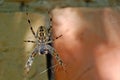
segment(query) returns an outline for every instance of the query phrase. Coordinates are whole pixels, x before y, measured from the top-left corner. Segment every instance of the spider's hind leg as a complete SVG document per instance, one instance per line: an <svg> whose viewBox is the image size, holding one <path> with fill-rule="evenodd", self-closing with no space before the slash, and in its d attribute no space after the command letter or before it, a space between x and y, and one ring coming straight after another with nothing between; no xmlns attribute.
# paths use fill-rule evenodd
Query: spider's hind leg
<svg viewBox="0 0 120 80"><path fill-rule="evenodd" d="M49 50L49 53L53 56L54 56L58 63L62 66L63 66L63 61L62 60L59 56L55 49L49 45L46 45Z"/></svg>
<svg viewBox="0 0 120 80"><path fill-rule="evenodd" d="M29 72L31 67L35 56L36 56L37 52L36 48L30 55L25 65L25 70L28 75Z"/></svg>

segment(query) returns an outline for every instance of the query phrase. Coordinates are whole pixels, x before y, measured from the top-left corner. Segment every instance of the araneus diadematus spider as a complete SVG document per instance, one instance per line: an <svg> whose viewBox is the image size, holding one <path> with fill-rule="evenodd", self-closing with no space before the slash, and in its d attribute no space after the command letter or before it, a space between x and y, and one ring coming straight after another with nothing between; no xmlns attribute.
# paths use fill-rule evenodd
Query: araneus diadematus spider
<svg viewBox="0 0 120 80"><path fill-rule="evenodd" d="M26 63L25 68L26 72L28 73L29 72L33 62L34 58L37 54L41 55L43 54L47 54L50 53L53 57L54 55L58 63L62 66L63 66L63 62L59 56L54 48L50 45L48 44L51 43L55 40L62 36L62 35L59 36L54 39L51 38L51 31L50 33L51 26L50 29L45 28L47 27L41 26L38 28L36 34L34 31L32 27L30 19L28 19L28 24L29 22L30 28L31 29L33 36L34 34L35 40L35 41L28 40L24 42L29 42L37 44L36 45L36 46L33 51L30 55ZM28 16L28 13L25 14Z"/></svg>

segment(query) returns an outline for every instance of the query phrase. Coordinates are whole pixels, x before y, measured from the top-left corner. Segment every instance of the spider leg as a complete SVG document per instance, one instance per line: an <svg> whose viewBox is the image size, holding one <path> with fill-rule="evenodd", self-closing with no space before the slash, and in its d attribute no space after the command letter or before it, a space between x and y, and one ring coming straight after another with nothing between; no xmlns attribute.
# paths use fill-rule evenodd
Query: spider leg
<svg viewBox="0 0 120 80"><path fill-rule="evenodd" d="M32 27L30 18L29 17L27 12L26 14L28 18L28 22L30 26L29 26L32 32L32 33L34 36L35 38L35 33Z"/></svg>
<svg viewBox="0 0 120 80"><path fill-rule="evenodd" d="M49 19L50 23L50 27L48 29L48 33L49 37L53 36L51 35L52 33L52 18L50 17ZM54 41L59 38L63 36L64 35L60 35L57 37L50 40L53 41ZM49 15L49 12L48 13Z"/></svg>
<svg viewBox="0 0 120 80"><path fill-rule="evenodd" d="M34 42L36 41L27 40L23 41L26 42L36 43Z"/></svg>
<svg viewBox="0 0 120 80"><path fill-rule="evenodd" d="M25 69L27 74L29 73L31 67L35 56L36 56L37 52L38 52L36 48L34 50L30 55L25 65Z"/></svg>
<svg viewBox="0 0 120 80"><path fill-rule="evenodd" d="M65 72L66 72L65 64L64 64L62 60L59 56L57 52L54 48L49 45L46 45L46 47L49 51L49 53L53 56L54 56L57 61L59 65L61 65Z"/></svg>
<svg viewBox="0 0 120 80"><path fill-rule="evenodd" d="M47 49L49 49L51 55L55 57L58 63L62 66L63 66L63 62L54 48L49 45L46 45Z"/></svg>
<svg viewBox="0 0 120 80"><path fill-rule="evenodd" d="M52 31L52 18L50 17L49 19L50 23L50 27L48 29L48 33L51 33Z"/></svg>
<svg viewBox="0 0 120 80"><path fill-rule="evenodd" d="M47 41L46 44L52 43L54 41L63 36L64 35L61 35L59 36L54 39Z"/></svg>
<svg viewBox="0 0 120 80"><path fill-rule="evenodd" d="M52 36L51 38L52 34L52 18L49 17L49 25L47 29L48 40L52 40Z"/></svg>
<svg viewBox="0 0 120 80"><path fill-rule="evenodd" d="M54 41L63 36L62 34L57 37L52 40Z"/></svg>

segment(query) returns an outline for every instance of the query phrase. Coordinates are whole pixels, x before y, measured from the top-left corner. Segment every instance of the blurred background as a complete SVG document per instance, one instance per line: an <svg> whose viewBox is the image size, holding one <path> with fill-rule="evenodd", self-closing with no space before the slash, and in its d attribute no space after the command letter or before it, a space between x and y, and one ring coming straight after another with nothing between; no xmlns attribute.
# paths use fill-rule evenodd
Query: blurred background
<svg viewBox="0 0 120 80"><path fill-rule="evenodd" d="M24 40L34 40L34 38L29 28L29 24L27 22L27 18L25 13L27 8L27 12L29 12L29 16L31 20L31 23L35 31L41 25L49 25L48 16L47 12L57 7L91 7L89 8L109 7L119 9L120 7L120 0L0 0L0 80L26 80L24 73L24 66L29 55L34 48L34 44L30 43L24 43ZM33 64L32 69L30 72L31 73L27 76L28 80L51 80L53 79L48 79L48 75L47 72L46 72L42 74L39 73L43 71L46 69L47 65L46 65L47 63L45 55L41 56L37 56Z"/></svg>

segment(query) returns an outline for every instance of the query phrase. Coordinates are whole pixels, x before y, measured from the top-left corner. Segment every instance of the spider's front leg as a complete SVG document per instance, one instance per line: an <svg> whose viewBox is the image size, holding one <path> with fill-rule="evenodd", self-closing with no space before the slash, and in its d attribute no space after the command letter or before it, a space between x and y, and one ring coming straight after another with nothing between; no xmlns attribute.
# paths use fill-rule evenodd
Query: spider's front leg
<svg viewBox="0 0 120 80"><path fill-rule="evenodd" d="M34 58L36 55L38 51L36 48L34 50L30 55L26 63L25 68L26 73L28 74L32 65Z"/></svg>

